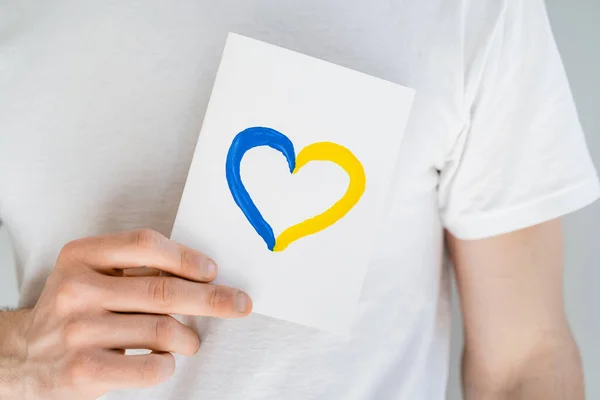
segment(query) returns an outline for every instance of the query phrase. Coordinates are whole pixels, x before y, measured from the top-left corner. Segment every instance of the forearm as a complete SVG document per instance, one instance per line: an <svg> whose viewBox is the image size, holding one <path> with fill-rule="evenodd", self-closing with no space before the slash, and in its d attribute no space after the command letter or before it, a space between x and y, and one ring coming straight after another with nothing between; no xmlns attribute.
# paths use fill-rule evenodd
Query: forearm
<svg viewBox="0 0 600 400"><path fill-rule="evenodd" d="M0 398L11 398L11 390L18 378L17 368L20 363L26 355L26 347L24 341L23 331L27 317L31 309L21 309L12 311L4 310L0 312Z"/></svg>
<svg viewBox="0 0 600 400"><path fill-rule="evenodd" d="M479 363L466 351L463 355L463 387L465 400L584 400L584 384L581 360L577 347L574 342L571 340L564 344L537 354L527 360L516 363L509 368L501 367L496 369L484 367Z"/></svg>

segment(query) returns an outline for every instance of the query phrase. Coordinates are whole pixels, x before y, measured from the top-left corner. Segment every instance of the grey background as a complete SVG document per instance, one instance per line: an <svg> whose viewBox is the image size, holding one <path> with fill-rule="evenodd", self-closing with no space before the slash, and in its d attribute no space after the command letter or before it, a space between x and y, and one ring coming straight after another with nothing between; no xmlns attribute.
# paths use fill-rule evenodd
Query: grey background
<svg viewBox="0 0 600 400"><path fill-rule="evenodd" d="M586 379L586 393L588 399L600 399L600 346L598 342L600 335L600 201L595 204L565 218L566 251L565 272L565 300L570 323L582 354ZM546 0L556 39L560 48L583 125L587 134L589 146L597 167L600 167L600 0ZM16 307L17 295L12 254L6 231L0 226L0 306ZM460 371L460 355L462 347L462 332L456 292L454 296L454 321L452 345L452 356L448 389L448 400L462 400L459 381Z"/></svg>

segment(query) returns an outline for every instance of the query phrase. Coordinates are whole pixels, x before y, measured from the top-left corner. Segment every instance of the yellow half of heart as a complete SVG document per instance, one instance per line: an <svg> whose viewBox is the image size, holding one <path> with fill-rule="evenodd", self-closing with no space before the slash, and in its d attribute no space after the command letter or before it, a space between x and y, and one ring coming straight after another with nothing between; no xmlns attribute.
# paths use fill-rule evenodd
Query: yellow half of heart
<svg viewBox="0 0 600 400"><path fill-rule="evenodd" d="M358 202L364 193L366 185L366 178L363 166L350 150L338 144L330 142L317 142L306 147L296 156L296 164L292 174L297 173L303 166L312 161L331 161L344 169L350 178L348 187L343 197L327 210L322 213L290 227L285 230L277 237L273 251L283 251L293 242L304 237L318 232L332 225L345 216Z"/></svg>

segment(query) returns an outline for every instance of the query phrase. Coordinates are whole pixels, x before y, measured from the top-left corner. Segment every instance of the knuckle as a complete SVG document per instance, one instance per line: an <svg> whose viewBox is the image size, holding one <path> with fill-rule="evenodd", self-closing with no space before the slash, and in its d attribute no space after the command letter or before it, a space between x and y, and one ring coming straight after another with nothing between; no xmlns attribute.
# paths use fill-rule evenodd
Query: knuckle
<svg viewBox="0 0 600 400"><path fill-rule="evenodd" d="M159 342L167 342L171 340L174 336L175 325L174 325L170 316L163 315L165 316L160 316L155 319L154 328L155 341Z"/></svg>
<svg viewBox="0 0 600 400"><path fill-rule="evenodd" d="M227 298L227 292L223 287L218 285L213 285L208 295L207 300L209 307L214 308L218 308Z"/></svg>
<svg viewBox="0 0 600 400"><path fill-rule="evenodd" d="M86 354L78 354L73 357L66 370L66 378L71 385L80 386L84 386L94 379L94 376L98 375L100 368L99 361L90 355Z"/></svg>
<svg viewBox="0 0 600 400"><path fill-rule="evenodd" d="M64 278L58 285L57 291L55 297L56 305L59 311L64 311L71 308L76 302L79 295L79 291L78 284L73 278Z"/></svg>
<svg viewBox="0 0 600 400"><path fill-rule="evenodd" d="M62 330L63 342L66 348L70 348L75 347L80 344L85 335L86 330L83 322L74 320L66 323Z"/></svg>
<svg viewBox="0 0 600 400"><path fill-rule="evenodd" d="M57 308L61 311L64 311L76 306L87 304L89 298L93 296L94 290L94 286L81 274L73 276L67 276L62 278L58 285L55 299Z"/></svg>
<svg viewBox="0 0 600 400"><path fill-rule="evenodd" d="M58 257L57 261L57 265L61 265L63 263L76 257L81 241L79 240L74 240L65 244L60 251Z"/></svg>
<svg viewBox="0 0 600 400"><path fill-rule="evenodd" d="M153 249L157 247L163 238L161 234L153 230L149 229L141 229L134 232L134 244L140 248L147 249Z"/></svg>
<svg viewBox="0 0 600 400"><path fill-rule="evenodd" d="M152 383L160 381L162 377L161 374L161 370L160 365L158 361L155 357L146 357L138 370L140 375L140 379L144 382L148 383Z"/></svg>
<svg viewBox="0 0 600 400"><path fill-rule="evenodd" d="M198 263L197 257L195 257L187 251L181 251L180 256L180 270L183 272L190 271L188 272L193 272L197 270L199 266Z"/></svg>
<svg viewBox="0 0 600 400"><path fill-rule="evenodd" d="M166 307L172 305L174 300L175 294L174 288L172 286L164 277L158 277L150 279L148 286L148 292L149 296L153 303L157 305L162 307Z"/></svg>

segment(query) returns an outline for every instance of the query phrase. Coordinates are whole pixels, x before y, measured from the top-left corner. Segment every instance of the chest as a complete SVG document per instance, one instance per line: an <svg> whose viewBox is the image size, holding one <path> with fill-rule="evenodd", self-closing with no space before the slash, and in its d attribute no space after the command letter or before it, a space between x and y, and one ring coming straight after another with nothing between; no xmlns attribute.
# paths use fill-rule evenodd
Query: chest
<svg viewBox="0 0 600 400"><path fill-rule="evenodd" d="M0 216L12 231L19 250L26 252L42 246L58 251L63 243L75 237L146 226L169 235L228 31L232 31L313 56L417 89L417 98L401 150L391 195L388 225L381 234L390 237L422 225L424 220L435 221L436 168L440 168L450 135L460 127L457 94L461 81L457 69L458 29L451 15L440 16L445 9L434 0L424 7L404 2L341 2L332 0L316 2L274 1L235 2L223 1L121 3L118 7L100 3L42 6L34 12L21 9L22 22L9 37L9 44L1 50L7 61L0 106ZM433 221L426 230L440 230Z"/></svg>

